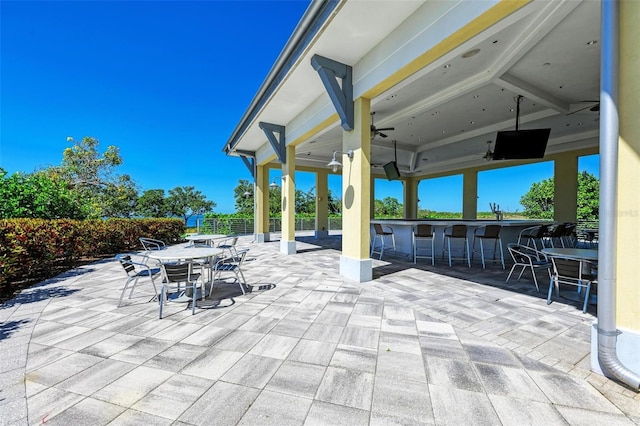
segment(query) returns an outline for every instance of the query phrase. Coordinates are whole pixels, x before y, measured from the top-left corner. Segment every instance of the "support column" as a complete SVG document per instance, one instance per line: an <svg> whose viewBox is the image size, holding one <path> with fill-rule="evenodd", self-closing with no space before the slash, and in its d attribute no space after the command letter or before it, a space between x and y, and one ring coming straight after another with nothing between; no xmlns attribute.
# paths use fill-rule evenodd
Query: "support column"
<svg viewBox="0 0 640 426"><path fill-rule="evenodd" d="M286 146L286 163L282 164L282 235L280 245L280 252L288 255L296 253L295 233L295 147L291 146Z"/></svg>
<svg viewBox="0 0 640 426"><path fill-rule="evenodd" d="M370 179L370 219L374 219L375 217L375 179L371 174Z"/></svg>
<svg viewBox="0 0 640 426"><path fill-rule="evenodd" d="M370 157L371 153L370 128L370 99L358 98L354 103L355 123L353 131L343 131L343 151L353 150L353 158L349 159L346 154L341 156L343 181L343 224L342 253L340 260L340 274L357 282L371 281L372 277L372 261L369 256L371 205L371 172Z"/></svg>
<svg viewBox="0 0 640 426"><path fill-rule="evenodd" d="M463 219L468 220L473 220L477 218L477 200L478 172L475 170L471 170L463 172Z"/></svg>
<svg viewBox="0 0 640 426"><path fill-rule="evenodd" d="M270 241L269 226L269 171L268 167L259 165L256 167L255 190L254 197L255 209L254 225L257 242L261 243Z"/></svg>
<svg viewBox="0 0 640 426"><path fill-rule="evenodd" d="M328 219L328 171L324 170L320 170L316 172L316 209L315 238L326 238L329 234L328 228L329 224Z"/></svg>
<svg viewBox="0 0 640 426"><path fill-rule="evenodd" d="M418 208L418 180L413 177L408 177L403 182L403 200L404 218L409 219L413 219L417 218Z"/></svg>
<svg viewBox="0 0 640 426"><path fill-rule="evenodd" d="M640 197L638 197L637 188L640 181L640 120L638 120L638 99L640 99L640 54L637 47L640 42L640 33L637 28L640 17L640 3L635 1L620 1L619 60L619 96L618 101L619 123L619 145L617 179L617 235L615 243L616 247L616 291L615 304L617 328L621 333L618 337L617 351L620 361L635 373L640 375L640 358L637 351L640 346L640 287L637 280L640 275L640 263L637 256L640 251Z"/></svg>
<svg viewBox="0 0 640 426"><path fill-rule="evenodd" d="M574 154L568 153L564 153L557 156L554 162L554 220L561 222L575 222L577 218L578 167L578 157Z"/></svg>

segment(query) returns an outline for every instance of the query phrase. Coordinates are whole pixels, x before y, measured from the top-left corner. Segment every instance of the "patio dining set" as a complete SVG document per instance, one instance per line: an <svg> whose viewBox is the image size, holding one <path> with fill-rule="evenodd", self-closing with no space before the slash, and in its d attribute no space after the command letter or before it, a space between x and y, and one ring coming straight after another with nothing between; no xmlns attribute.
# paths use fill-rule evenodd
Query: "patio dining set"
<svg viewBox="0 0 640 426"><path fill-rule="evenodd" d="M237 237L218 234L198 234L186 236L187 243L170 246L157 239L141 237L140 242L144 250L142 253L132 253L118 254L116 257L125 271L127 278L118 303L118 307L122 306L125 295L129 291L128 299L131 299L136 286L140 280L147 280L153 287L155 296L150 301L158 301L160 320L163 316L163 308L166 303L185 303L190 306L194 315L198 300L204 300L212 294L216 285L227 285L230 276L233 280L230 284L237 284L242 294L246 294L247 283L241 268L249 249L240 249L236 247ZM156 283L159 279L159 291Z"/></svg>

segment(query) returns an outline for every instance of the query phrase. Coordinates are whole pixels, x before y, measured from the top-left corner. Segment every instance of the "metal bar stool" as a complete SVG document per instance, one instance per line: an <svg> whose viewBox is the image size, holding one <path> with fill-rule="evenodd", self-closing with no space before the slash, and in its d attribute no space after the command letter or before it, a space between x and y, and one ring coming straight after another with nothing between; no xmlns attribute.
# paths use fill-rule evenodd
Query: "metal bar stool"
<svg viewBox="0 0 640 426"><path fill-rule="evenodd" d="M480 252L483 269L487 268L486 267L485 263L486 257L485 258L484 240L493 240L494 244L492 261L500 261L503 269L505 269L503 250L500 234L502 226L500 225L487 225L476 228L474 232L474 236L472 246L472 261L474 256L477 251L475 249L476 239L480 240ZM496 252L500 255L499 259L496 259Z"/></svg>
<svg viewBox="0 0 640 426"><path fill-rule="evenodd" d="M452 264L451 249L451 239L463 239L463 257L459 258L453 258L460 260L466 260L470 268L471 266L471 259L468 240L467 235L467 225L453 225L448 227L444 229L443 244L443 251L442 255L444 259L444 253L447 252L448 256L449 264L450 268ZM445 244L445 240L446 242L446 247Z"/></svg>
<svg viewBox="0 0 640 426"><path fill-rule="evenodd" d="M379 259L381 259L385 248L386 248L385 237L391 236L393 248L395 252L396 247L394 234L392 228L387 226L388 231L384 230L382 225L375 223L373 225L375 233L371 248L371 252L370 256L373 256L374 253L379 253ZM380 241L380 245L379 250L376 250L376 241L379 237Z"/></svg>
<svg viewBox="0 0 640 426"><path fill-rule="evenodd" d="M435 231L433 226L429 224L419 224L412 229L412 240L414 264L416 264L418 258L431 258L432 267L435 263L435 247L434 243L435 237ZM430 241L430 251L421 255L420 256L419 251L425 251L429 250L429 247L419 247L418 243L421 241Z"/></svg>

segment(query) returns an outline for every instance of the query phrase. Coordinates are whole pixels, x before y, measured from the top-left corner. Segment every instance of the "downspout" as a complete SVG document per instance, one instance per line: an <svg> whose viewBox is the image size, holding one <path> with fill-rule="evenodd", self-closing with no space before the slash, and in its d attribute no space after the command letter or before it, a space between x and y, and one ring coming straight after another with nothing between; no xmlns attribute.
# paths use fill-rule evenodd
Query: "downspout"
<svg viewBox="0 0 640 426"><path fill-rule="evenodd" d="M599 240L597 329L598 333L598 359L604 371L636 390L640 390L640 376L623 365L617 357L616 298L616 273L617 183L619 124L617 111L618 91L619 10L618 0L603 0L601 12L601 43L600 101L601 105L600 120L600 161Z"/></svg>

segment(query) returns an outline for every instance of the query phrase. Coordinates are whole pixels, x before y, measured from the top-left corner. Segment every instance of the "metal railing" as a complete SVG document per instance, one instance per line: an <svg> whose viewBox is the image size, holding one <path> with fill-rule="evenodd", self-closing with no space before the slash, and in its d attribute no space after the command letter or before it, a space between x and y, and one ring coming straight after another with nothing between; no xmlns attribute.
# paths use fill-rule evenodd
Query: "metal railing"
<svg viewBox="0 0 640 426"><path fill-rule="evenodd" d="M254 233L254 218L203 218L198 220L196 227L198 233L204 234L205 233L235 235L246 235ZM307 217L305 218L295 218L295 231L311 231L315 230L316 217ZM333 217L328 219L328 231L342 230L342 217ZM269 218L269 232L281 232L282 228L281 218Z"/></svg>

